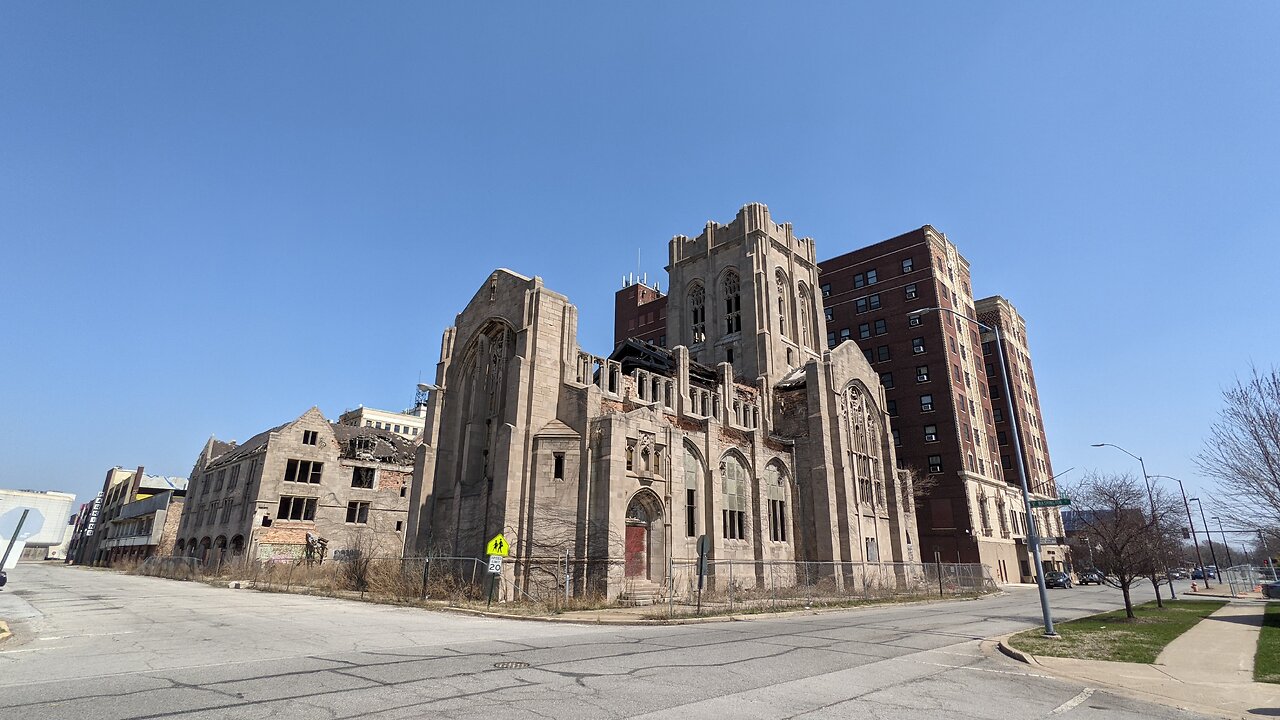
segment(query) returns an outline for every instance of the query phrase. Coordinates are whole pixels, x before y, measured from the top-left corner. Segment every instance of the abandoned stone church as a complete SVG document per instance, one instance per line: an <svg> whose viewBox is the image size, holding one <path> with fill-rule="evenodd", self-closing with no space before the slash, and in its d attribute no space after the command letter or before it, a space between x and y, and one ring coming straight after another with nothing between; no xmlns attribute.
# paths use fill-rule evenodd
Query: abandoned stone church
<svg viewBox="0 0 1280 720"><path fill-rule="evenodd" d="M568 554L575 563L574 591L618 596L642 583L666 584L673 567L696 559L698 536L706 535L714 561L804 561L834 563L912 562L918 560L911 485L895 473L894 446L879 377L852 341L827 351L814 242L794 235L790 223L774 223L765 205L746 205L729 225L710 223L698 237L677 236L670 241L667 348L634 340L623 341L607 356L589 354L577 345L577 308L540 281L502 268L493 272L446 331L416 465L408 541L421 554L479 557L488 538L503 532L511 546L504 585L518 587L544 582L543 569Z"/></svg>

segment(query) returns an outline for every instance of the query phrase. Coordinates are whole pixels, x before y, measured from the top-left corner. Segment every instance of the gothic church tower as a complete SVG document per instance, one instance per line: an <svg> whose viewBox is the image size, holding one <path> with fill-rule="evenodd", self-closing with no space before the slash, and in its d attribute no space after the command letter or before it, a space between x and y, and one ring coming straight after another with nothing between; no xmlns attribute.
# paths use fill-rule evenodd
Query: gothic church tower
<svg viewBox="0 0 1280 720"><path fill-rule="evenodd" d="M753 203L744 206L728 226L709 221L699 237L676 236L670 241L668 271L670 282L667 315L669 346L685 345L689 350L690 358L705 365L732 364L735 377L751 382L763 377L770 386L793 369L821 359L827 333L818 292L818 270L812 238L795 238L791 223L775 224L764 204Z"/></svg>

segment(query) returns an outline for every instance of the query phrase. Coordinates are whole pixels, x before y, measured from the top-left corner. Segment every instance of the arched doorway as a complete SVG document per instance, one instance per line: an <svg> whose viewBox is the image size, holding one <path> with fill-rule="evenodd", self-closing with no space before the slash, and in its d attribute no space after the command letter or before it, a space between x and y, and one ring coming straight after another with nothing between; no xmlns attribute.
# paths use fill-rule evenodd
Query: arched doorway
<svg viewBox="0 0 1280 720"><path fill-rule="evenodd" d="M626 578L651 579L656 552L660 545L662 538L656 536L660 535L662 508L661 502L651 491L641 491L632 498L626 509L624 551L624 573Z"/></svg>

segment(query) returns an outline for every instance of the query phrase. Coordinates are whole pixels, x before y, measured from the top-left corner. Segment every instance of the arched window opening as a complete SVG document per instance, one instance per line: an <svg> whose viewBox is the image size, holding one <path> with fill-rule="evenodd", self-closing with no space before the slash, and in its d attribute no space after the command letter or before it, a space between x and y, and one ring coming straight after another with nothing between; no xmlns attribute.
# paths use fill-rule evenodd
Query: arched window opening
<svg viewBox="0 0 1280 720"><path fill-rule="evenodd" d="M741 313L740 280L738 275L735 271L731 270L726 273L723 282L723 290L725 305L725 331L727 335L741 331Z"/></svg>
<svg viewBox="0 0 1280 720"><path fill-rule="evenodd" d="M704 287L699 283L690 290L688 299L689 303L691 338L691 343L700 343L706 340L705 324L706 320L706 311L705 307L706 295Z"/></svg>
<svg viewBox="0 0 1280 720"><path fill-rule="evenodd" d="M789 295L789 284L785 274L780 268L776 272L775 279L777 299L777 307L778 329L780 336L787 337L787 299Z"/></svg>
<svg viewBox="0 0 1280 720"><path fill-rule="evenodd" d="M722 513L723 527L722 534L725 539L746 540L745 525L745 509L747 502L746 494L750 487L748 470L735 455L727 455L722 463L722 490L723 506Z"/></svg>
<svg viewBox="0 0 1280 720"><path fill-rule="evenodd" d="M788 537L787 528L785 475L781 468L774 462L765 467L764 479L765 491L768 503L770 540L776 542L786 542Z"/></svg>
<svg viewBox="0 0 1280 720"><path fill-rule="evenodd" d="M812 299L807 287L802 282L798 286L798 301L797 305L799 318L800 330L799 342L803 348L813 348L812 338Z"/></svg>
<svg viewBox="0 0 1280 720"><path fill-rule="evenodd" d="M685 446L684 466L685 486L685 523L686 537L696 537L698 525L697 500L700 487L701 463L698 458L689 447Z"/></svg>

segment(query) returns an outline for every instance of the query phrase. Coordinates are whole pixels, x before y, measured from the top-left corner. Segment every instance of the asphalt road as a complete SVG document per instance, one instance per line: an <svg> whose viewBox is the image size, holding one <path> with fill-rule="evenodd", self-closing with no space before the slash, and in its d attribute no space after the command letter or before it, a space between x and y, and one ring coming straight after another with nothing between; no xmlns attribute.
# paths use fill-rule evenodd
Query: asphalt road
<svg viewBox="0 0 1280 720"><path fill-rule="evenodd" d="M1038 623L1035 590L1023 588L982 600L871 608L818 614L679 626L602 626L490 619L349 601L237 590L63 566L23 564L10 574L10 585L0 592L0 616L14 625L15 637L0 645L0 718L7 720L150 718L475 718L854 718L1189 718L1197 715L1128 699L1041 675L1034 668L981 652L979 640ZM1119 593L1107 587L1050 591L1059 618L1075 617L1120 605Z"/></svg>

